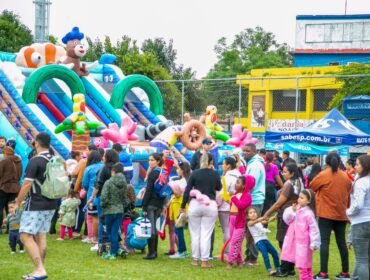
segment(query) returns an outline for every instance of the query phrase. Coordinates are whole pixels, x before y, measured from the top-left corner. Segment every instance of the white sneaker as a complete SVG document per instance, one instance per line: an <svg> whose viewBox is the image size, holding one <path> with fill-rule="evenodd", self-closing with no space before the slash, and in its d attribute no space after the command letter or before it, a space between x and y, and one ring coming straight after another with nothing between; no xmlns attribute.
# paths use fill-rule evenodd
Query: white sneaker
<svg viewBox="0 0 370 280"><path fill-rule="evenodd" d="M95 244L94 246L90 248L90 251L95 252L97 252L99 248L98 244Z"/></svg>
<svg viewBox="0 0 370 280"><path fill-rule="evenodd" d="M13 255L17 252L13 251L10 251L12 252L9 254Z"/></svg>
<svg viewBox="0 0 370 280"><path fill-rule="evenodd" d="M88 243L88 244L92 243L91 239L87 238L80 240L84 243Z"/></svg>
<svg viewBox="0 0 370 280"><path fill-rule="evenodd" d="M22 254L26 251L23 250L20 250L19 253Z"/></svg>
<svg viewBox="0 0 370 280"><path fill-rule="evenodd" d="M180 257L180 253L178 252L177 252L174 254L169 256L169 258L174 259L178 259Z"/></svg>

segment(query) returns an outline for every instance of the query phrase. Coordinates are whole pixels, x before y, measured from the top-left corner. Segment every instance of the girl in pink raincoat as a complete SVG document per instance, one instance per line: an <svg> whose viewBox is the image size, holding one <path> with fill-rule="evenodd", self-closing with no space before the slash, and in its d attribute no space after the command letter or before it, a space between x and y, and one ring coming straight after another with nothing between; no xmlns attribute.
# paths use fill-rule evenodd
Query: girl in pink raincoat
<svg viewBox="0 0 370 280"><path fill-rule="evenodd" d="M289 227L284 240L281 256L281 259L295 264L299 270L300 280L313 279L312 266L313 251L319 249L321 242L320 234L315 215L315 196L313 191L309 189L305 189L300 192L298 200L298 205L295 204L284 211L283 218L285 222Z"/></svg>

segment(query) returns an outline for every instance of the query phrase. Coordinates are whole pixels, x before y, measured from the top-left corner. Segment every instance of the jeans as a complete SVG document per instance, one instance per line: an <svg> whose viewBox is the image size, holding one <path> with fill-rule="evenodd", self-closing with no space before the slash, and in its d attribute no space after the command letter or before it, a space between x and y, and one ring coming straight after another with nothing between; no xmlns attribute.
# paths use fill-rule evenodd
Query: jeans
<svg viewBox="0 0 370 280"><path fill-rule="evenodd" d="M369 279L370 275L370 234L370 221L367 222L353 225L352 225L351 229L352 235L352 242L355 254L356 263L355 264L355 268L353 274L353 279Z"/></svg>
<svg viewBox="0 0 370 280"><path fill-rule="evenodd" d="M99 219L98 230L98 244L102 244L104 241L104 230L105 220L104 216L102 212L102 209L100 205L100 195L99 197L95 197L96 205Z"/></svg>
<svg viewBox="0 0 370 280"><path fill-rule="evenodd" d="M116 256L119 248L119 231L121 223L123 218L123 214L119 214L111 214L105 215L105 221L108 237L111 244L110 249L110 254Z"/></svg>
<svg viewBox="0 0 370 280"><path fill-rule="evenodd" d="M256 243L256 246L261 253L263 257L265 266L268 271L271 270L271 267L268 253L270 253L272 255L274 263L274 265L276 269L280 268L279 256L276 250L272 245L269 240L268 240L264 239L266 240L261 240Z"/></svg>
<svg viewBox="0 0 370 280"><path fill-rule="evenodd" d="M184 229L183 227L179 228L176 228L175 226L174 230L176 235L177 235L178 243L178 252L181 253L186 252L187 250L184 235Z"/></svg>
<svg viewBox="0 0 370 280"><path fill-rule="evenodd" d="M16 199L17 195L16 193L8 193L1 191L0 192L0 230L1 232L1 228L3 221L4 217L3 216L3 212L5 208L6 216L8 213L8 202L13 201Z"/></svg>
<svg viewBox="0 0 370 280"><path fill-rule="evenodd" d="M19 244L19 248L20 250L24 250L24 248L23 244L20 240L20 237L19 230L10 230L9 233L9 243L11 250L11 251L15 252L16 250L16 245Z"/></svg>
<svg viewBox="0 0 370 280"><path fill-rule="evenodd" d="M251 234L247 234L247 242L246 246L247 248L245 254L246 252L246 261L255 263L257 261L258 255L258 251L253 239L250 235ZM263 205L262 204L260 205L251 205L257 210L257 214L259 218L260 217L263 209Z"/></svg>
<svg viewBox="0 0 370 280"><path fill-rule="evenodd" d="M342 266L342 272L348 273L349 269L348 248L347 250L345 234L346 227L347 221L338 221L322 218L320 217L318 222L321 238L322 243L320 249L320 267L321 267L320 271L324 273L328 273L329 248L331 232L334 231L337 245L340 253Z"/></svg>

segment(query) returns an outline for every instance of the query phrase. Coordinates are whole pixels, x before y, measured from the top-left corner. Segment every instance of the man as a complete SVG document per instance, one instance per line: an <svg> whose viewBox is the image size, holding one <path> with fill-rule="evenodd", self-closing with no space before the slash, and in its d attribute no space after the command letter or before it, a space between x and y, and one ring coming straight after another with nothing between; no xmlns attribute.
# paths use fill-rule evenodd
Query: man
<svg viewBox="0 0 370 280"><path fill-rule="evenodd" d="M191 168L193 171L200 168L200 159L204 152L208 152L212 149L213 143L211 139L205 138L202 142L202 149L198 151L195 153L194 154L191 161Z"/></svg>
<svg viewBox="0 0 370 280"><path fill-rule="evenodd" d="M282 159L283 157L283 161L281 165L281 169L285 168L283 167L290 163L296 163L296 161L294 159L290 158L290 152L288 150L284 150L283 152Z"/></svg>
<svg viewBox="0 0 370 280"><path fill-rule="evenodd" d="M1 161L4 157L3 152L3 150L6 145L6 141L7 141L5 137L4 136L0 136L0 159Z"/></svg>
<svg viewBox="0 0 370 280"><path fill-rule="evenodd" d="M263 158L257 154L256 146L250 143L246 145L243 149L244 154L247 162L247 167L246 174L250 175L254 177L256 181L254 188L251 192L252 198L252 206L256 209L258 216L262 216L261 215L263 208L265 197L265 180L266 176ZM258 251L252 239L248 237L247 241L246 264L252 266L257 264Z"/></svg>
<svg viewBox="0 0 370 280"><path fill-rule="evenodd" d="M266 150L263 148L259 150L258 155L264 159L265 162L266 160Z"/></svg>
<svg viewBox="0 0 370 280"><path fill-rule="evenodd" d="M45 180L45 172L48 161L52 156L49 151L50 145L50 136L44 132L36 135L35 144L37 155L30 160L27 167L23 184L17 198L15 207L18 208L26 196L24 209L20 223L20 238L32 260L34 267L34 271L30 274L25 276L25 279L47 279L47 274L44 265L47 248L46 234L49 230L52 217L57 206L57 200L48 199L41 195L41 186Z"/></svg>
<svg viewBox="0 0 370 280"><path fill-rule="evenodd" d="M273 157L274 164L278 167L279 171L283 170L281 168L282 161L283 161L278 151L274 151L273 153L274 155L274 159Z"/></svg>

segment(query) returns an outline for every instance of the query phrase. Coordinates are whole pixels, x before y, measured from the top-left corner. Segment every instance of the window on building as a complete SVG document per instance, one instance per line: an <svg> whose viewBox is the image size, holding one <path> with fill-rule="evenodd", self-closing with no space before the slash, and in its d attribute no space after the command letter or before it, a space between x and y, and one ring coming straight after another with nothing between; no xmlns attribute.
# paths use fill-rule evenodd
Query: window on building
<svg viewBox="0 0 370 280"><path fill-rule="evenodd" d="M366 22L356 22L336 23L314 24L306 24L305 29L305 43L340 42L365 41L370 41L370 22Z"/></svg>
<svg viewBox="0 0 370 280"><path fill-rule="evenodd" d="M276 91L272 91L273 97L273 111L279 111L283 112L292 111L296 111L296 90L274 90ZM306 90L301 90L299 91L298 100L298 111L306 111Z"/></svg>
<svg viewBox="0 0 370 280"><path fill-rule="evenodd" d="M336 89L315 89L317 90L313 90L313 111L328 111L328 107L330 102L333 98L337 91Z"/></svg>

